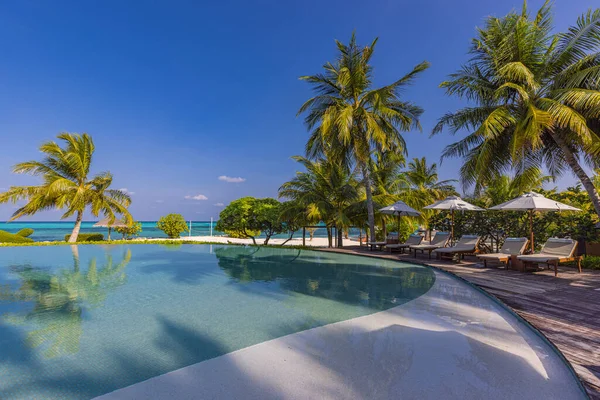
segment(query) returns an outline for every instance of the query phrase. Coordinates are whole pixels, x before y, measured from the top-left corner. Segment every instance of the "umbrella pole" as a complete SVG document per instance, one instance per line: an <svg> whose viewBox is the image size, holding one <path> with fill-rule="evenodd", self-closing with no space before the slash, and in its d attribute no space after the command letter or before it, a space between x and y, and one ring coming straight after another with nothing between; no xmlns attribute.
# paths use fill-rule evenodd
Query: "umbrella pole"
<svg viewBox="0 0 600 400"><path fill-rule="evenodd" d="M533 210L529 210L529 214L530 230L530 234L531 250L532 254L535 253L534 241L533 222Z"/></svg>
<svg viewBox="0 0 600 400"><path fill-rule="evenodd" d="M400 231L399 232L400 228L400 214L398 214L397 217L397 232L398 242L400 243L399 239L400 235L399 237Z"/></svg>
<svg viewBox="0 0 600 400"><path fill-rule="evenodd" d="M454 234L453 236L454 228L454 209L452 209L451 212L451 232L450 237L451 245L454 241Z"/></svg>
<svg viewBox="0 0 600 400"><path fill-rule="evenodd" d="M107 238L110 242L111 238L111 228L109 225L108 230L108 238Z"/></svg>

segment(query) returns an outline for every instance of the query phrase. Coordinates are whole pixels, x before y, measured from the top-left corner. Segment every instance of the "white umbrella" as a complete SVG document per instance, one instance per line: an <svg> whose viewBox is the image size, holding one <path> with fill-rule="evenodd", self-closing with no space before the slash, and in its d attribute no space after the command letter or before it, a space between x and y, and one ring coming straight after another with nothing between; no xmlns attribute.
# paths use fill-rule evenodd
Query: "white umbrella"
<svg viewBox="0 0 600 400"><path fill-rule="evenodd" d="M389 206L380 209L379 211L384 214L388 214L397 216L398 230L398 235L399 237L400 219L401 216L412 216L417 217L421 215L421 213L406 204L402 201L397 201L397 202Z"/></svg>
<svg viewBox="0 0 600 400"><path fill-rule="evenodd" d="M93 227L107 227L108 229L108 235L107 239L111 241L110 233L111 235L111 229L114 228L123 227L127 227L128 225L116 219L111 223L110 218L106 218L102 220L93 225Z"/></svg>
<svg viewBox="0 0 600 400"><path fill-rule="evenodd" d="M490 210L513 211L529 211L530 231L531 250L534 251L533 220L533 211L582 211L575 207L547 198L540 194L533 192L528 192L509 201L490 208Z"/></svg>
<svg viewBox="0 0 600 400"><path fill-rule="evenodd" d="M436 202L428 206L423 207L424 209L447 210L451 210L451 229L450 240L453 240L454 214L454 210L465 211L485 211L483 208L473 205L463 200L457 196L449 196L442 200Z"/></svg>

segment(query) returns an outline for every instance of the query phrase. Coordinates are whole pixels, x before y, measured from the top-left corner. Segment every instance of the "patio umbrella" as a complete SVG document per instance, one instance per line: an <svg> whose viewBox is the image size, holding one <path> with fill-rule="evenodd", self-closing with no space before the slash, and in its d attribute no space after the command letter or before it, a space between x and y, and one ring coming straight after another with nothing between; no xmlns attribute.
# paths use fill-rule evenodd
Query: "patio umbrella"
<svg viewBox="0 0 600 400"><path fill-rule="evenodd" d="M93 225L93 227L104 227L108 228L108 240L111 240L110 234L112 228L121 227L127 227L128 225L116 219L111 224L109 218L106 218L102 220Z"/></svg>
<svg viewBox="0 0 600 400"><path fill-rule="evenodd" d="M384 214L388 214L397 216L398 230L398 235L399 237L400 219L401 216L413 216L417 217L421 215L421 213L409 206L403 201L397 201L397 202L389 206L380 209L379 211Z"/></svg>
<svg viewBox="0 0 600 400"><path fill-rule="evenodd" d="M457 196L449 196L444 199L436 202L428 206L423 207L424 209L445 210L451 210L451 225L450 240L453 241L454 215L455 210L464 211L484 211L484 209L480 207L471 204L463 200Z"/></svg>
<svg viewBox="0 0 600 400"><path fill-rule="evenodd" d="M582 211L579 209L571 206L545 197L543 195L533 192L528 192L502 204L489 208L490 210L513 211L529 211L530 234L531 250L533 253L534 249L533 218L533 211Z"/></svg>

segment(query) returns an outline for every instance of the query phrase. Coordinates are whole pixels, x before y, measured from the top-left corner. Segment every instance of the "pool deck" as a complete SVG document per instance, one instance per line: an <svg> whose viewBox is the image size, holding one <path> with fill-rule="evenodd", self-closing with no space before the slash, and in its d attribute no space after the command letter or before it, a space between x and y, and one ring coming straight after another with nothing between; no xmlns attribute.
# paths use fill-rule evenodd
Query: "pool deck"
<svg viewBox="0 0 600 400"><path fill-rule="evenodd" d="M366 247L351 246L338 249L323 249L321 250L400 260L427 265L449 272L478 286L499 299L544 334L563 354L571 364L586 388L591 399L600 400L600 271L584 270L580 275L574 268L560 267L558 277L554 277L553 271L546 270L537 272L526 273L502 268L482 268L477 262L476 258L467 256L462 263L435 260L419 255L416 259L412 255L375 251L371 251Z"/></svg>

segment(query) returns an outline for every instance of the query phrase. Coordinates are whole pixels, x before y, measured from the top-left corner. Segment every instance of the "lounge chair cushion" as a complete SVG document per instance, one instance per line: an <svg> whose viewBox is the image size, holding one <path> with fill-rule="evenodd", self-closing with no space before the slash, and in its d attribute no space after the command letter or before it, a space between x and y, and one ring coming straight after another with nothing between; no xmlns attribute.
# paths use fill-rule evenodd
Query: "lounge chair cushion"
<svg viewBox="0 0 600 400"><path fill-rule="evenodd" d="M500 253L511 255L518 255L522 254L525 249L527 245L529 240L523 236L519 238L506 238L499 252Z"/></svg>
<svg viewBox="0 0 600 400"><path fill-rule="evenodd" d="M434 251L437 253L449 253L470 252L474 252L480 239L480 236L472 235L463 235L460 239L455 246L446 248L440 248Z"/></svg>
<svg viewBox="0 0 600 400"><path fill-rule="evenodd" d="M421 243L423 239L423 237L419 235L411 235L404 243L400 244L392 244L385 246L388 248L406 248L412 245L417 245Z"/></svg>
<svg viewBox="0 0 600 400"><path fill-rule="evenodd" d="M566 239L550 238L544 245L540 253L535 254L518 256L518 259L530 262L539 262L558 261L572 257L577 245L577 241L570 239Z"/></svg>
<svg viewBox="0 0 600 400"><path fill-rule="evenodd" d="M511 255L510 254L502 253L490 253L488 254L483 254L477 255L478 258L488 260L499 261L504 260L511 257Z"/></svg>

